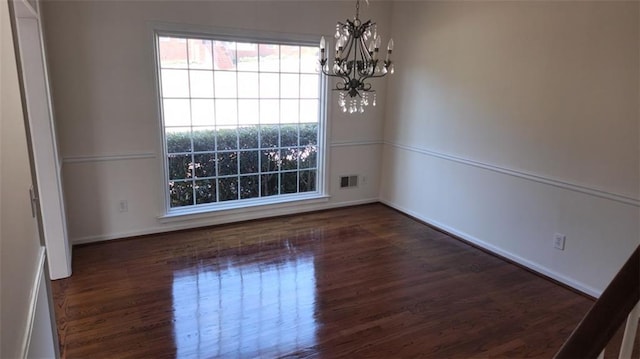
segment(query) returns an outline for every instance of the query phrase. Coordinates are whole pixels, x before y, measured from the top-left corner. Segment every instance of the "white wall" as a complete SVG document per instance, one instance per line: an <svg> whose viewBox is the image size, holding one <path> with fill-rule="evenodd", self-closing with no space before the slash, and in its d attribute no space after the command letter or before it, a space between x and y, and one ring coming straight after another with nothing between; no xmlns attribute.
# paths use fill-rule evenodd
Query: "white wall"
<svg viewBox="0 0 640 359"><path fill-rule="evenodd" d="M639 242L640 159L640 109L639 104L640 2L515 2L394 2L392 14L392 34L396 40L396 75L389 80L388 89L381 199L386 203L591 294L598 296ZM553 250L552 237L556 231L567 235L565 251Z"/></svg>
<svg viewBox="0 0 640 359"><path fill-rule="evenodd" d="M365 115L345 117L337 112L336 96L330 98L330 134L329 201L291 207L275 207L216 214L205 218L174 222L162 222L157 218L164 213L163 196L162 161L155 89L151 30L154 22L166 22L218 28L231 28L297 34L332 36L336 21L352 17L355 11L353 2L307 1L294 2L236 1L154 1L56 1L43 3L44 26L60 151L63 158L64 188L70 238L74 243L113 238L173 229L367 202L377 200L383 125L384 105L369 109ZM361 17L377 19L381 33L389 32L389 3L373 3L369 8L362 4ZM341 190L337 188L338 175L358 174L367 177L367 183L355 189ZM118 213L119 200L128 200L128 213ZM385 80L375 80L380 96L384 97Z"/></svg>
<svg viewBox="0 0 640 359"><path fill-rule="evenodd" d="M44 248L40 246L36 220L31 213L29 190L31 183L31 176L24 121L20 96L14 50L8 11L7 0L0 0L0 239L0 328L0 358L21 358L26 354L28 342L30 338L35 309L40 304L40 314L48 316L48 301L38 301L38 289L42 283L44 269ZM42 349L41 353L54 353L53 343L36 336L32 343ZM51 338L51 326L35 324L41 329L38 333L45 334L47 330ZM47 293L40 291L40 296Z"/></svg>

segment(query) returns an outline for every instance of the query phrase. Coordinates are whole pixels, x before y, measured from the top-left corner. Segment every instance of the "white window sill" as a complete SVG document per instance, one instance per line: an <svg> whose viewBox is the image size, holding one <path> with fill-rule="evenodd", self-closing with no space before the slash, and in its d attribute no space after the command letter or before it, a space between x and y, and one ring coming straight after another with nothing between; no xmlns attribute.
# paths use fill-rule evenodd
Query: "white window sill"
<svg viewBox="0 0 640 359"><path fill-rule="evenodd" d="M162 223L166 223L209 218L222 215L246 214L254 212L280 209L327 202L331 196L315 193L310 194L297 195L289 197L278 197L277 199L263 198L232 203L218 203L194 208L176 209L171 210L166 214L157 218Z"/></svg>

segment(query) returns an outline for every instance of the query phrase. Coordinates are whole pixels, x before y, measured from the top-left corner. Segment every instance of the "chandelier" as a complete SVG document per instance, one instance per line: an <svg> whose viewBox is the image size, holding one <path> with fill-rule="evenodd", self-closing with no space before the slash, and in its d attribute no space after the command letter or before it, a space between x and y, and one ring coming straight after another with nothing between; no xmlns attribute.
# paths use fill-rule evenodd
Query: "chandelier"
<svg viewBox="0 0 640 359"><path fill-rule="evenodd" d="M347 19L345 23L339 21L336 26L335 41L335 56L331 67L328 63L326 48L326 39L322 37L320 43L320 57L319 62L322 73L328 76L340 78L333 90L339 92L338 104L343 112L353 113L358 112L363 113L365 107L371 104L376 107L376 94L368 80L374 78L382 77L389 73L394 74L394 66L390 58L394 44L391 38L388 43L385 61L379 61L379 50L381 42L381 37L377 32L377 25L370 20L363 23L359 18L359 0L356 0L356 16L351 20Z"/></svg>

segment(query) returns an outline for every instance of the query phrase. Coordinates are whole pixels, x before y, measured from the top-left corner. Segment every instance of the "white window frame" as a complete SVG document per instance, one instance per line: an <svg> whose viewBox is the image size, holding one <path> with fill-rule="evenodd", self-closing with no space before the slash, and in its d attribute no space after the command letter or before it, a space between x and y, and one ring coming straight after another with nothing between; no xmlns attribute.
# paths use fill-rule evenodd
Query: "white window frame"
<svg viewBox="0 0 640 359"><path fill-rule="evenodd" d="M167 159L168 154L163 111L161 81L161 67L159 53L159 38L163 36L176 37L199 38L210 40L261 43L297 46L317 46L318 40L322 35L310 35L275 33L268 32L233 29L216 28L168 23L152 23L154 73L155 77L157 116L159 120L159 136L161 147L159 157L162 163L162 196L165 210L160 219L170 219L174 217L193 216L197 218L206 213L225 211L235 212L239 209L247 209L260 206L274 206L279 209L284 206L315 203L328 200L328 168L327 164L329 156L327 141L327 135L329 131L327 117L328 109L328 98L327 81L325 76L320 75L318 121L316 191L290 194L283 194L271 196L218 202L180 207L171 207L168 187L169 173Z"/></svg>

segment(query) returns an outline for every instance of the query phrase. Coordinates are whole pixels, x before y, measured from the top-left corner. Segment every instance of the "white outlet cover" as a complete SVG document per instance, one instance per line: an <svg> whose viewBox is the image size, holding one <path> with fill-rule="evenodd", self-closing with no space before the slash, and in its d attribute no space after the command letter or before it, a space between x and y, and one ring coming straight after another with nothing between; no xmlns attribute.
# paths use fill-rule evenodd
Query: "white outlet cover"
<svg viewBox="0 0 640 359"><path fill-rule="evenodd" d="M565 235L559 233L555 233L553 242L554 248L561 250L564 250L565 245L566 237Z"/></svg>

